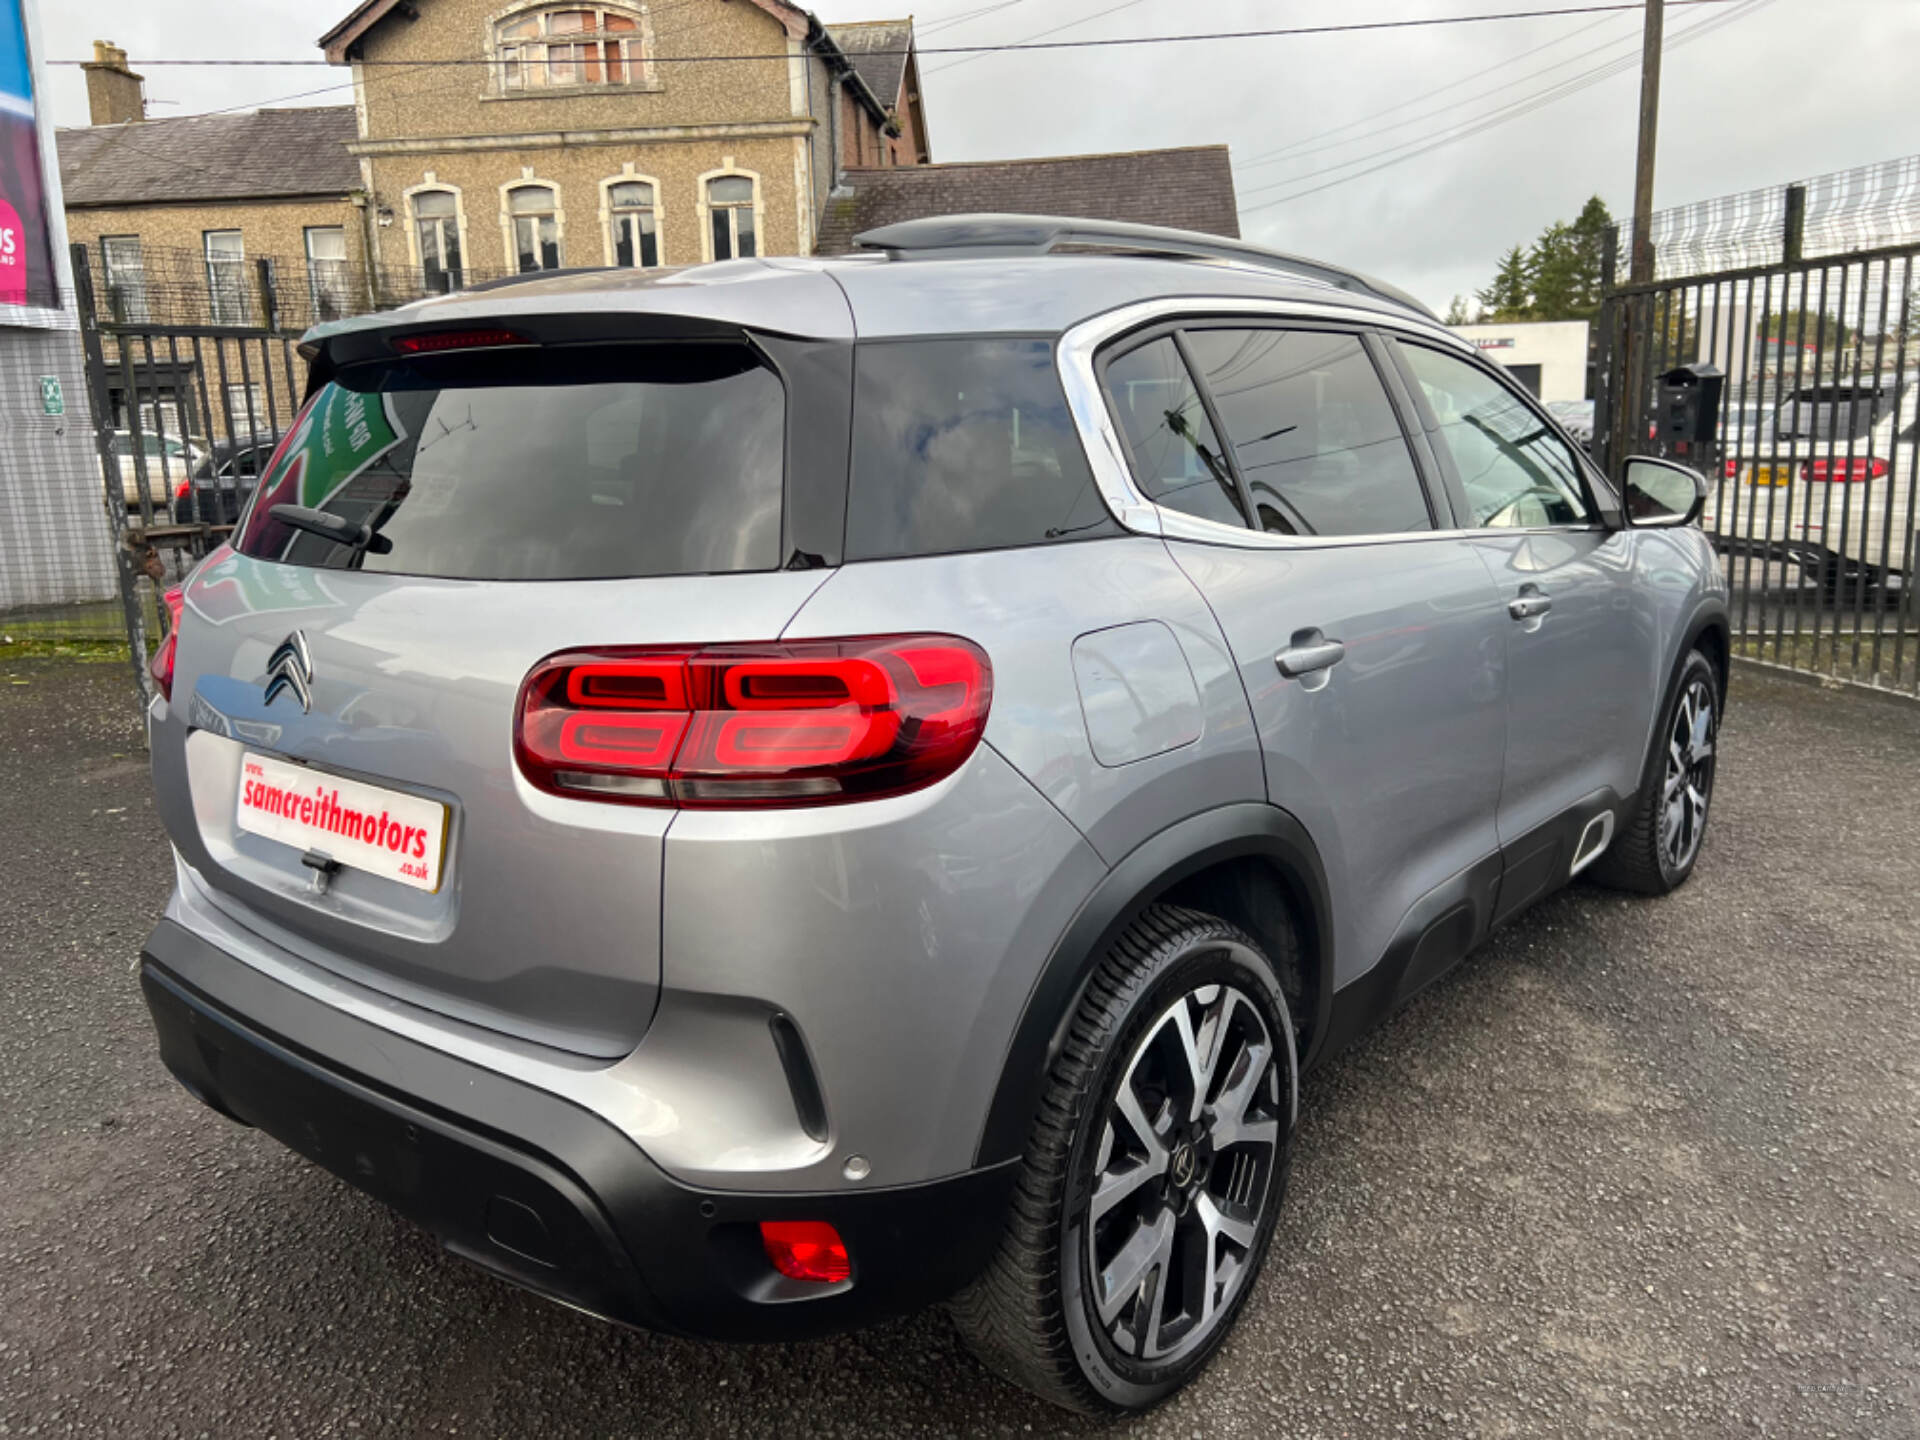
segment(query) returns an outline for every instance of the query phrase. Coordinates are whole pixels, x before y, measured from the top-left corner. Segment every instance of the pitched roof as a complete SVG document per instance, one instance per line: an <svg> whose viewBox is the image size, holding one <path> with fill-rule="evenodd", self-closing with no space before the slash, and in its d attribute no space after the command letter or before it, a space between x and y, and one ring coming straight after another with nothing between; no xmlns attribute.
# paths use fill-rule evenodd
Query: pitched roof
<svg viewBox="0 0 1920 1440"><path fill-rule="evenodd" d="M1005 161L940 164L847 170L844 178L854 193L830 199L816 249L822 254L849 253L854 235L874 227L926 216L980 212L1047 214L1164 225L1238 238L1237 207L1226 145Z"/></svg>
<svg viewBox="0 0 1920 1440"><path fill-rule="evenodd" d="M893 108L898 100L908 58L906 53L913 43L913 23L911 19L858 22L827 26L829 34L883 107Z"/></svg>
<svg viewBox="0 0 1920 1440"><path fill-rule="evenodd" d="M344 147L358 136L353 106L270 109L238 114L189 116L56 131L62 187L68 207L198 202L313 195L344 195L362 187L359 163Z"/></svg>

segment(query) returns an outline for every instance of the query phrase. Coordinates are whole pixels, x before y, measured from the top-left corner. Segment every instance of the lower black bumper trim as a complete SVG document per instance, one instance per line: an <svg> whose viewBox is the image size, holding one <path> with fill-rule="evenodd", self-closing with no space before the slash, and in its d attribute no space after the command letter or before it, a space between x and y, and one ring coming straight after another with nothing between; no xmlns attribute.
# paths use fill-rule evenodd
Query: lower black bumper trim
<svg viewBox="0 0 1920 1440"><path fill-rule="evenodd" d="M785 1341L852 1328L938 1301L983 1269L999 1241L1015 1171L1006 1164L916 1186L802 1194L702 1190L673 1181L612 1125L569 1101L388 1032L274 981L171 922L162 921L145 947L140 978L166 1065L187 1089L209 1106L272 1136L431 1231L448 1250L531 1290L622 1323L707 1338ZM854 1260L851 1281L827 1288L786 1280L771 1269L757 1241L760 1220L824 1219L841 1231Z"/></svg>

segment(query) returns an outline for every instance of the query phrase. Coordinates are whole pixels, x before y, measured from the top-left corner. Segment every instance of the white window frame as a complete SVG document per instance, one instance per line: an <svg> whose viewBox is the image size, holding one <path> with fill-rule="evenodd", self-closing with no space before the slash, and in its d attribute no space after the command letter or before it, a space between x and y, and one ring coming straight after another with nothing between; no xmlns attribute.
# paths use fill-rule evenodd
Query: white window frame
<svg viewBox="0 0 1920 1440"><path fill-rule="evenodd" d="M761 176L756 172L736 166L729 155L718 169L707 171L696 177L697 211L703 259L711 263L717 258L714 251L709 194L710 183L716 179L739 178L752 181L752 210L756 242L755 259L767 254L767 236ZM737 251L737 223L730 226L730 233ZM740 207L730 205L721 208L736 209ZM736 254L726 258L733 259L741 258Z"/></svg>
<svg viewBox="0 0 1920 1440"><path fill-rule="evenodd" d="M591 0L569 3L564 0L519 0L487 17L484 40L490 77L489 95L494 98L531 98L546 95L662 89L657 74L655 37L649 6ZM526 84L527 65L549 66L545 48L550 44L605 43L605 29L588 32L603 38L585 42L548 34L545 17L556 12L594 11L597 27L608 13L634 21L633 32L610 32L620 36L627 79ZM500 30L507 24L530 18L541 19L541 37L531 42L501 39ZM521 65L520 78L509 83L508 64ZM540 55L536 60L521 54L523 47L539 47Z"/></svg>
<svg viewBox="0 0 1920 1440"><path fill-rule="evenodd" d="M456 289L473 266L463 192L460 187L440 181L434 171L426 171L422 182L404 189L402 195L406 208L408 246L413 273L420 276L423 287L425 282L424 258L419 241L419 217L416 212L415 197L425 193L442 193L452 195L454 202L454 223L461 259L455 282Z"/></svg>
<svg viewBox="0 0 1920 1440"><path fill-rule="evenodd" d="M151 316L144 267L144 247L139 234L106 235L100 238L102 266L109 302L109 313L112 313L115 287L121 288L124 311L120 318L129 323L147 323ZM125 257L116 262L113 248L116 244L132 246L131 266L125 265Z"/></svg>
<svg viewBox="0 0 1920 1440"><path fill-rule="evenodd" d="M265 387L261 381L229 381L224 386L225 409L219 418L227 422L228 438L239 438L248 433L247 428L250 422L254 434L265 433L271 429Z"/></svg>
<svg viewBox="0 0 1920 1440"><path fill-rule="evenodd" d="M653 215L657 260L655 269L667 266L664 188L654 176L637 172L631 161L623 165L622 173L603 179L599 184L599 217L603 240L605 264L612 267L617 265L617 241L612 193L615 187L624 184L643 184L651 187L653 195ZM634 268L648 268L637 264Z"/></svg>
<svg viewBox="0 0 1920 1440"><path fill-rule="evenodd" d="M552 216L555 228L556 266L551 268L564 268L566 263L566 223L561 187L556 182L536 176L531 167L522 167L521 176L499 186L499 204L506 274L537 273L549 267L539 266L534 271L522 272L519 268L519 252L514 231L516 218L529 219L534 216L515 216L511 207L512 192L525 189L546 189L552 197Z"/></svg>
<svg viewBox="0 0 1920 1440"><path fill-rule="evenodd" d="M315 319L342 317L350 307L351 272L345 225L303 226L303 246L308 273L310 301ZM337 257L315 257L314 252L315 233L331 233L340 236L341 255ZM333 299L330 311L326 297Z"/></svg>
<svg viewBox="0 0 1920 1440"><path fill-rule="evenodd" d="M215 325L244 325L249 321L244 234L239 228L217 228L202 230L203 263L208 290L210 322ZM230 282L216 278L216 265L213 241L216 236L233 236L241 239L238 253L228 254L223 252L218 263L222 270L230 269L233 273ZM228 294L235 308L230 315L222 302L222 294Z"/></svg>

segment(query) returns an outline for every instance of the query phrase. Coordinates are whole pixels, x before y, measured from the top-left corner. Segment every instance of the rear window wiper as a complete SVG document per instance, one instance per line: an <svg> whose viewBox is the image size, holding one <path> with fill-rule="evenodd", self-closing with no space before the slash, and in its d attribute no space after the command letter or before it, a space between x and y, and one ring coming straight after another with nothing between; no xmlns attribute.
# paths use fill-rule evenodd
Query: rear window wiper
<svg viewBox="0 0 1920 1440"><path fill-rule="evenodd" d="M269 511L270 517L282 523L316 535L353 550L385 555L392 550L392 541L367 524L353 521L321 510L292 504L274 504Z"/></svg>

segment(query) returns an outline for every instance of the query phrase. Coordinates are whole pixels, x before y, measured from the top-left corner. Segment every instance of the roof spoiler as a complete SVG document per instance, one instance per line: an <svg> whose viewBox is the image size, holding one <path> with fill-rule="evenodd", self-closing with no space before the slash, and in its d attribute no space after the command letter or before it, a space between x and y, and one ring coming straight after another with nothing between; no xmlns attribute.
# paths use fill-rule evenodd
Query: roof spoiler
<svg viewBox="0 0 1920 1440"><path fill-rule="evenodd" d="M920 218L866 231L853 237L856 247L884 251L892 260L1000 256L1047 255L1069 245L1154 256L1229 261L1282 271L1403 306L1427 318L1436 318L1426 306L1400 288L1349 269L1224 237L1167 227L1070 217L1000 213L979 213Z"/></svg>

